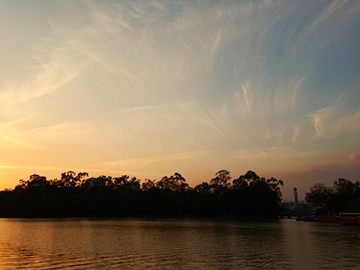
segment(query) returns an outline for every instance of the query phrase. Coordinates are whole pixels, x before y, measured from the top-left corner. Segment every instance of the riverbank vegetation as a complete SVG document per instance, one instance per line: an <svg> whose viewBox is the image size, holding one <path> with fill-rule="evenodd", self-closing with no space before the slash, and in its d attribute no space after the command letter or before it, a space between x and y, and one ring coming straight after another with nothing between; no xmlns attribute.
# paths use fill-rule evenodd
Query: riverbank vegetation
<svg viewBox="0 0 360 270"><path fill-rule="evenodd" d="M360 184L359 180L354 183L349 180L341 178L334 182L333 186L327 186L323 184L319 183L310 188L310 192L306 193L306 201L316 210L317 214L337 214L345 212L353 212L360 213Z"/></svg>
<svg viewBox="0 0 360 270"><path fill-rule="evenodd" d="M273 217L280 209L279 203L282 196L280 188L284 181L273 178L267 179L260 177L254 172L250 171L233 180L228 170L219 170L209 182L204 182L192 188L187 184L185 179L179 172L171 176L165 176L159 181L146 179L140 186L140 180L124 175L120 177L102 176L90 179L87 172L76 173L72 171L62 173L60 179L47 180L45 176L35 174L30 176L29 180L20 180L15 189L0 191L0 217L27 217L106 216L112 217L143 216L250 216Z"/></svg>

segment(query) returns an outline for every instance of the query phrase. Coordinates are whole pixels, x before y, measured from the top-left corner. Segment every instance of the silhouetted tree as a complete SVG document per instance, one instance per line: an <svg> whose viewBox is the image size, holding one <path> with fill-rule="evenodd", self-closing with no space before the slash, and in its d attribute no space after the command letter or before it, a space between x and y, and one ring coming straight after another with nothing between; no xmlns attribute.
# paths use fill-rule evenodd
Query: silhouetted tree
<svg viewBox="0 0 360 270"><path fill-rule="evenodd" d="M334 191L331 187L327 187L327 186L321 183L317 183L312 187L310 188L310 192L306 193L305 200L313 207L319 209L326 212L328 211L327 206L328 203L334 193Z"/></svg>
<svg viewBox="0 0 360 270"><path fill-rule="evenodd" d="M142 191L147 191L151 189L156 187L156 180L145 179L146 180L142 183L141 188Z"/></svg>
<svg viewBox="0 0 360 270"><path fill-rule="evenodd" d="M219 170L215 175L217 176L210 181L211 190L216 193L219 192L225 192L230 186L230 181L231 179L230 172L226 170Z"/></svg>
<svg viewBox="0 0 360 270"><path fill-rule="evenodd" d="M47 180L46 177L35 174L31 175L28 180L20 180L18 185L14 189L0 192L0 215L5 216L120 216L147 215L196 215L200 216L237 215L258 215L269 216L276 212L281 194L280 190L281 180L260 178L254 172L250 171L234 180L232 186L230 172L226 170L219 170L213 179L191 188L182 175L176 172L171 176L165 176L159 181L146 179L142 184L140 190L140 179L126 175L118 177L105 176L105 175L89 178L87 172L76 173L72 171L62 173L60 179ZM340 180L338 187L342 190L345 182Z"/></svg>
<svg viewBox="0 0 360 270"><path fill-rule="evenodd" d="M360 212L360 185L359 181L353 183L349 180L342 178L337 179L331 188L325 185L320 183L316 183L313 187L310 188L310 192L306 193L306 197L305 198L309 204L317 209L317 213L328 214L337 214L341 212Z"/></svg>
<svg viewBox="0 0 360 270"><path fill-rule="evenodd" d="M235 213L239 213L247 215L256 215L267 216L275 215L280 209L279 203L281 200L282 195L280 190L280 186L283 186L283 181L272 178L265 180L265 177L259 177L256 173L252 171L248 171L245 175L242 175L238 178L233 181L232 192L234 211Z"/></svg>

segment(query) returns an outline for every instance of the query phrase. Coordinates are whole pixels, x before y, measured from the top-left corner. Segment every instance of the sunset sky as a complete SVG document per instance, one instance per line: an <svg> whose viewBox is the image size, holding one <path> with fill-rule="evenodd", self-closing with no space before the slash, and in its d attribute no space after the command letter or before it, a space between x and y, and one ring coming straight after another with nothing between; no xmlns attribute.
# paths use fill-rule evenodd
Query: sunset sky
<svg viewBox="0 0 360 270"><path fill-rule="evenodd" d="M142 179L158 179L178 173L182 174L191 186L210 180L221 169L229 170L235 179L251 169L261 176L282 179L285 184L283 189L284 199L292 199L292 189L297 186L300 200L317 181L330 185L340 177L355 181L360 179L360 1L287 1L283 0L245 1L180 1L78 1L0 0L0 154L0 189L14 188L20 179L28 179L31 174L45 175L48 179L59 178L64 171L88 172L90 176L109 175L114 177L126 174Z"/></svg>

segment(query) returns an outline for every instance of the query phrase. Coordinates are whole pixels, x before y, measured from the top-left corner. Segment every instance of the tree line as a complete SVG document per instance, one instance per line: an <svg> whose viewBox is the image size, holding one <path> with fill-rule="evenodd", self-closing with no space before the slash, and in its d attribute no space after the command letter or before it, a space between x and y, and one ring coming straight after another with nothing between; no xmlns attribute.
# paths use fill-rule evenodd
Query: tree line
<svg viewBox="0 0 360 270"><path fill-rule="evenodd" d="M360 213L360 184L359 180L354 183L349 180L342 178L340 178L334 182L333 186L327 186L321 183L317 183L312 187L310 188L310 192L306 193L305 199L311 206L315 208L317 214L336 214L347 212L353 212Z"/></svg>
<svg viewBox="0 0 360 270"><path fill-rule="evenodd" d="M147 179L142 182L135 177L131 178L127 175L116 177L107 176L91 177L85 172L76 173L72 171L62 173L60 179L47 180L45 176L35 174L30 176L28 180L20 180L18 185L13 189L7 189L0 192L0 217L33 217L102 216L117 217L140 216L252 216L271 217L276 216L280 209L279 203L282 197L280 188L284 181L273 178L266 179L251 171L233 180L228 170L219 170L209 182L204 182L191 188L181 174L177 173L171 176L164 176L160 181Z"/></svg>

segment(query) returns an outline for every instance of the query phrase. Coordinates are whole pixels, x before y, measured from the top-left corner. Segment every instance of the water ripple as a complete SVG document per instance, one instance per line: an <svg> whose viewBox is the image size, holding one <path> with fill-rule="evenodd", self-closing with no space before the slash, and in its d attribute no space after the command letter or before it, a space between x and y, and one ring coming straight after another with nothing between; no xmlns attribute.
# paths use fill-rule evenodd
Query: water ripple
<svg viewBox="0 0 360 270"><path fill-rule="evenodd" d="M360 244L360 228L345 228L336 224L325 224L298 222L291 220L272 221L204 220L181 219L177 220L112 219L108 220L74 219L0 219L0 268L7 269L173 269L322 269L336 269L341 268L354 269L358 267Z"/></svg>

